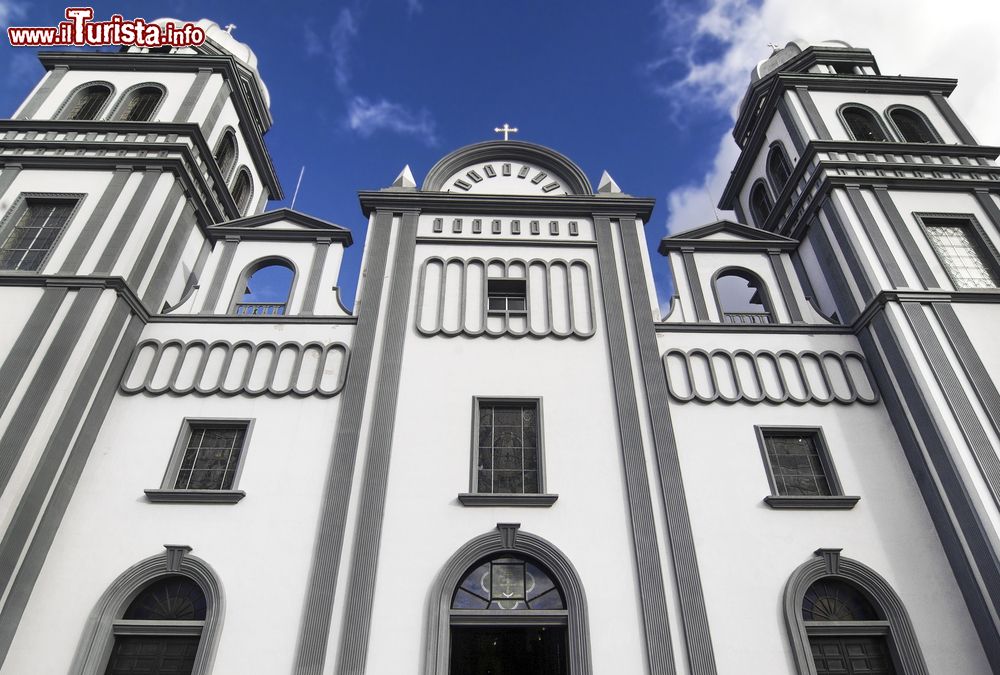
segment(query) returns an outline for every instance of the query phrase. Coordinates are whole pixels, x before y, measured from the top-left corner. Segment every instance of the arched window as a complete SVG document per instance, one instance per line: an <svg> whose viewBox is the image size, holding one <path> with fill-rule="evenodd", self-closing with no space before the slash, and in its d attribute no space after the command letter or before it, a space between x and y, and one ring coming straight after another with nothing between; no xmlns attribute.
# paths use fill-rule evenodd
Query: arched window
<svg viewBox="0 0 1000 675"><path fill-rule="evenodd" d="M799 674L927 675L927 670L905 609L886 581L871 569L856 561L841 557L839 549L821 549L816 552L819 557L801 566L792 576L785 589L786 618Z"/></svg>
<svg viewBox="0 0 1000 675"><path fill-rule="evenodd" d="M748 270L730 268L717 273L713 283L721 320L725 323L746 324L769 324L775 321L765 286L758 276Z"/></svg>
<svg viewBox="0 0 1000 675"><path fill-rule="evenodd" d="M472 673L527 673L542 675L590 675L591 669L586 623L586 602L576 572L552 544L534 535L517 530L517 525L499 525L497 530L474 539L453 556L438 579L431 606L430 636L425 675L450 675Z"/></svg>
<svg viewBox="0 0 1000 675"><path fill-rule="evenodd" d="M92 84L79 89L71 96L62 113L61 118L68 120L96 120L111 96L112 91L110 86L102 84Z"/></svg>
<svg viewBox="0 0 1000 675"><path fill-rule="evenodd" d="M254 262L244 271L232 309L233 314L245 316L276 316L286 314L289 299L295 276L294 268L288 261L278 258L270 258Z"/></svg>
<svg viewBox="0 0 1000 675"><path fill-rule="evenodd" d="M246 214L252 195L252 185L249 173L244 167L239 171L232 188L232 196L236 204L238 212L241 216Z"/></svg>
<svg viewBox="0 0 1000 675"><path fill-rule="evenodd" d="M750 208L756 226L762 228L773 208L773 203L769 194L766 186L762 180L758 180L751 190L750 197Z"/></svg>
<svg viewBox="0 0 1000 675"><path fill-rule="evenodd" d="M224 179L228 179L235 164L237 159L237 146L235 134L232 129L227 129L223 134L215 150L214 157Z"/></svg>
<svg viewBox="0 0 1000 675"><path fill-rule="evenodd" d="M895 107L888 112L888 116L896 128L900 137L904 142L915 143L936 143L940 140L924 116L913 109L902 107Z"/></svg>
<svg viewBox="0 0 1000 675"><path fill-rule="evenodd" d="M126 94L123 101L119 106L116 117L122 121L150 121L163 96L163 91L157 86L141 86Z"/></svg>
<svg viewBox="0 0 1000 675"><path fill-rule="evenodd" d="M786 185L790 177L791 171L789 162L781 145L776 142L771 148L767 160L767 169L774 190L776 194L780 194Z"/></svg>
<svg viewBox="0 0 1000 675"><path fill-rule="evenodd" d="M860 141L882 142L890 140L876 114L869 109L856 105L850 105L841 109L841 116L853 140Z"/></svg>

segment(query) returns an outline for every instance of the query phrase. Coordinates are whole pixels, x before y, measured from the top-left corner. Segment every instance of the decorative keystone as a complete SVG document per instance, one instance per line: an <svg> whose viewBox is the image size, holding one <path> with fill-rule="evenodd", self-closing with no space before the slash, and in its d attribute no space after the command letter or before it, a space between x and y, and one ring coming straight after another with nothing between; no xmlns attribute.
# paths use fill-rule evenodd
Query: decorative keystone
<svg viewBox="0 0 1000 675"><path fill-rule="evenodd" d="M841 548L820 548L815 551L815 554L823 559L826 565L827 574L835 575L839 573L840 554L842 550Z"/></svg>
<svg viewBox="0 0 1000 675"><path fill-rule="evenodd" d="M502 546L506 549L512 549L516 548L516 538L517 532L520 526L520 523L498 523L497 528L500 534Z"/></svg>
<svg viewBox="0 0 1000 675"><path fill-rule="evenodd" d="M180 570L182 561L185 555L191 551L193 547L186 545L177 545L165 544L166 552L166 566L168 571L172 572L176 572Z"/></svg>

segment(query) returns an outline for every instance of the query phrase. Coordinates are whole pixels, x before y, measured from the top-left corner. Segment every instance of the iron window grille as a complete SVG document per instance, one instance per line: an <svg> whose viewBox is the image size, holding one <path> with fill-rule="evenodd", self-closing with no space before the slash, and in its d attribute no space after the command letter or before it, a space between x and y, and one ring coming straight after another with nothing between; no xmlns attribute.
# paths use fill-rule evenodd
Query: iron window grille
<svg viewBox="0 0 1000 675"><path fill-rule="evenodd" d="M920 217L930 244L953 284L958 289L997 288L1000 284L997 260L989 251L985 234L971 218L959 216L955 217Z"/></svg>

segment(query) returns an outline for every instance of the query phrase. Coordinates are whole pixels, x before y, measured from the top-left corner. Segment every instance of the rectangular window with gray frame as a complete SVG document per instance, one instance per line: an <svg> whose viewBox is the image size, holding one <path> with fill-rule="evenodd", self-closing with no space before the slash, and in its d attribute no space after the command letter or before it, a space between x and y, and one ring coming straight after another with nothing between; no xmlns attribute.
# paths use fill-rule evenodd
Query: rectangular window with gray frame
<svg viewBox="0 0 1000 675"><path fill-rule="evenodd" d="M253 421L238 419L185 419L160 489L148 489L144 492L152 502L236 503L246 495L243 491L236 489L245 456Z"/></svg>
<svg viewBox="0 0 1000 675"><path fill-rule="evenodd" d="M495 506L499 505L550 506L558 495L545 494L541 410L541 398L485 398L475 397L474 402L471 492L459 495L460 502L468 506L482 505Z"/></svg>
<svg viewBox="0 0 1000 675"><path fill-rule="evenodd" d="M956 290L994 288L1000 287L1000 257L982 227L972 215L924 214L914 214L923 228L930 244Z"/></svg>
<svg viewBox="0 0 1000 675"><path fill-rule="evenodd" d="M760 446L772 494L763 499L771 508L853 508L860 497L844 495L841 485L834 468L827 444L820 427L770 427L754 426Z"/></svg>
<svg viewBox="0 0 1000 675"><path fill-rule="evenodd" d="M40 271L59 240L79 201L79 196L45 196L23 195L12 207L0 230L0 270L11 271Z"/></svg>
<svg viewBox="0 0 1000 675"><path fill-rule="evenodd" d="M487 281L488 313L492 315L523 316L527 314L527 292L525 279L494 278Z"/></svg>

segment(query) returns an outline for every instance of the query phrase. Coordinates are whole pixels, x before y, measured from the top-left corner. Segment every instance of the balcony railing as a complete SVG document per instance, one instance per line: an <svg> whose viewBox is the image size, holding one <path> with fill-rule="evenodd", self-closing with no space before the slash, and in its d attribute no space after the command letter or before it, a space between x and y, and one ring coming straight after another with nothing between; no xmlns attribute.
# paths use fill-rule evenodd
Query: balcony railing
<svg viewBox="0 0 1000 675"><path fill-rule="evenodd" d="M242 316L280 316L285 314L286 308L286 303L236 303L233 313Z"/></svg>
<svg viewBox="0 0 1000 675"><path fill-rule="evenodd" d="M723 312L723 322L734 324L769 324L773 323L771 314L766 312Z"/></svg>

